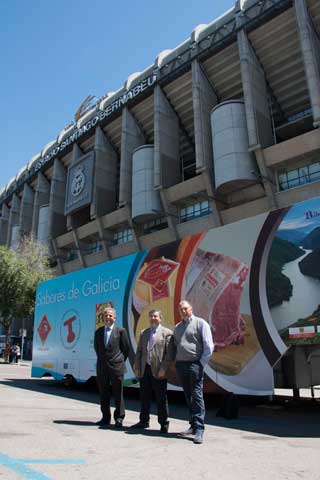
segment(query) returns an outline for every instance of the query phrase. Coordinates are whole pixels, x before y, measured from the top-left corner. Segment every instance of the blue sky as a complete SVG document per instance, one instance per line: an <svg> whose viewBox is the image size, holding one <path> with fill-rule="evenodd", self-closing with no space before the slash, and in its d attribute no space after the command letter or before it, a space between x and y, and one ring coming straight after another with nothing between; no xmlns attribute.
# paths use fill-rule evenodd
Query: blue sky
<svg viewBox="0 0 320 480"><path fill-rule="evenodd" d="M197 2L189 0L133 1L112 2L104 0L0 0L0 48L2 73L0 82L1 102L0 129L1 155L0 188L6 184L22 167L50 141L73 119L75 111L89 94L99 97L110 91L119 89L131 73L143 70L153 62L159 52L167 48L173 48L187 38L195 26L201 23L209 23L233 6L235 2L231 0L204 0Z"/></svg>

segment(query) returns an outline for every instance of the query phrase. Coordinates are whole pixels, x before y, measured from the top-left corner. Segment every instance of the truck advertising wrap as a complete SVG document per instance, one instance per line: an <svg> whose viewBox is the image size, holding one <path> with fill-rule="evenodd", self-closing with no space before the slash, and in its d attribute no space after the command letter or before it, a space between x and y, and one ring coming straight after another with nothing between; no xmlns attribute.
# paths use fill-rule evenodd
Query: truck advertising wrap
<svg viewBox="0 0 320 480"><path fill-rule="evenodd" d="M320 197L287 208L249 218L185 238L181 240L113 260L44 282L38 288L36 298L32 375L38 377L48 373L58 379L71 375L78 381L85 381L95 375L96 356L93 347L94 330L103 324L101 312L105 306L112 305L117 311L116 323L127 328L131 346L131 361L134 356L141 331L148 326L148 314L151 309L160 309L164 315L163 326L173 329L180 320L178 306L180 299L187 299L193 306L194 313L204 318L210 325L216 349L205 371L205 390L209 392L231 391L237 394L254 395L270 395L273 391L273 367L292 344L320 344ZM172 364L168 372L170 388L179 388L174 367ZM127 385L135 382L132 365L128 359L126 377Z"/></svg>

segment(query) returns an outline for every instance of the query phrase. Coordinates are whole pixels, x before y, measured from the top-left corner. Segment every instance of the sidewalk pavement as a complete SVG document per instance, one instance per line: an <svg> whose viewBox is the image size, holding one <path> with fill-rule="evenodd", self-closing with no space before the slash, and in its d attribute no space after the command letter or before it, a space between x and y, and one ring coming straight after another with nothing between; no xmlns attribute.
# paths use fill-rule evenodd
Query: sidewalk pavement
<svg viewBox="0 0 320 480"><path fill-rule="evenodd" d="M1 413L0 478L6 480L30 479L35 480L99 480L103 479L132 480L179 480L183 479L256 480L290 480L294 479L319 480L320 422L319 404L307 400L300 407L283 404L274 405L266 404L241 406L239 419L230 421L216 417L216 407L212 397L207 396L207 407L205 441L203 445L195 445L190 438L182 438L177 434L187 427L187 414L182 393L175 393L169 396L170 412L170 429L167 435L160 434L154 405L152 412L150 429L143 431L135 431L128 428L138 420L139 405L137 389L126 390L126 409L125 428L120 430L112 426L106 429L100 429L94 424L100 417L98 393L82 387L68 390L50 379L30 379L30 366L0 364L0 409Z"/></svg>

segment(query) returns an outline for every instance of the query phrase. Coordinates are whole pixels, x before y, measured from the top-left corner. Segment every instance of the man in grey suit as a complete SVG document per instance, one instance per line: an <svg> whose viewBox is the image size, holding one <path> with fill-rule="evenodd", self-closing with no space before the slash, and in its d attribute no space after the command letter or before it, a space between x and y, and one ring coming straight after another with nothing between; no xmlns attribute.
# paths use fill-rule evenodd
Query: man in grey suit
<svg viewBox="0 0 320 480"><path fill-rule="evenodd" d="M166 371L168 367L168 359L169 355L168 348L172 335L172 331L166 328L161 325L162 313L160 310L150 310L149 317L150 327L142 331L137 350L135 360L135 372L137 377L140 381L140 396L141 402L140 421L131 427L141 429L149 427L150 411L150 406L153 390L155 393L158 410L158 421L161 427L160 431L167 434L169 425L168 416L167 386Z"/></svg>

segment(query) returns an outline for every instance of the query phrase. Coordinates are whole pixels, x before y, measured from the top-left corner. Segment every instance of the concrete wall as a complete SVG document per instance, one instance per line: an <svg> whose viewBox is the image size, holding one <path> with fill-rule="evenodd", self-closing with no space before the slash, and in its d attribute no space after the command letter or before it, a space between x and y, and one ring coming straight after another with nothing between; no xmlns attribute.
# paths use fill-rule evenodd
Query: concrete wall
<svg viewBox="0 0 320 480"><path fill-rule="evenodd" d="M160 86L156 85L154 92L154 180L154 186L157 187L161 186L165 188L175 184L179 182L181 178L180 168L179 145L179 120L163 92Z"/></svg>
<svg viewBox="0 0 320 480"><path fill-rule="evenodd" d="M132 159L133 151L138 147L146 143L145 137L141 129L130 111L125 107L122 113L121 151L120 170L119 199L119 205L121 206L131 202L132 190Z"/></svg>

